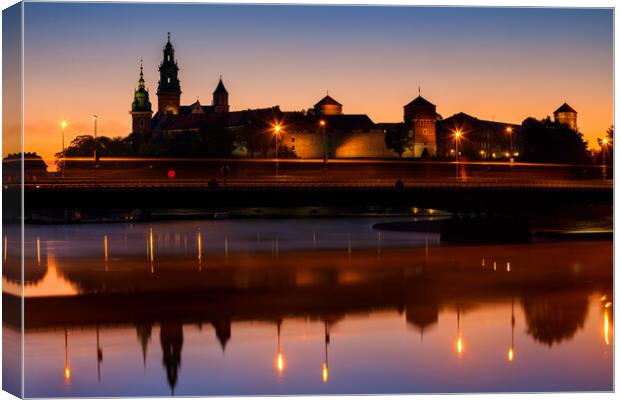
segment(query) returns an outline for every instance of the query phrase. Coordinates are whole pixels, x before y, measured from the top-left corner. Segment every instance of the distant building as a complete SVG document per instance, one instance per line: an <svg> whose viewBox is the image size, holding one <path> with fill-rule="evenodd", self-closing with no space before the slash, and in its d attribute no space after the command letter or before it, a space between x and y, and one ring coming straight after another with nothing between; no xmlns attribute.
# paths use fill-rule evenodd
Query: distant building
<svg viewBox="0 0 620 400"><path fill-rule="evenodd" d="M572 129L576 131L578 129L577 124L577 111L575 110L565 102L554 112L554 120L559 123L564 124L568 126Z"/></svg>
<svg viewBox="0 0 620 400"><path fill-rule="evenodd" d="M323 158L324 153L330 158L387 158L396 157L395 153L385 145L385 132L365 114L342 114L342 104L329 96L326 96L307 113L299 112L283 112L282 117L283 131L281 144L289 147L301 158ZM325 137L322 133L325 128ZM325 125L320 125L322 120Z"/></svg>
<svg viewBox="0 0 620 400"><path fill-rule="evenodd" d="M455 131L461 131L463 135L459 142L459 153L468 159L488 160L518 157L521 150L519 136L520 126L510 123L482 120L464 113L458 113L441 121L435 105L420 95L404 106L402 122L376 124L366 114L343 114L343 105L328 94L306 111L283 111L277 106L265 108L230 111L229 95L221 76L212 95L211 105L202 105L199 100L189 105L181 105L181 89L175 52L169 35L163 50L163 58L159 66L160 77L157 90L157 109L154 114L144 79L142 62L140 66L140 73L131 108L132 122L132 132L151 138L183 132L205 132L212 128L229 130L233 134L246 134L244 143L237 143L233 156L273 155L274 149L264 135L272 135L273 126L278 122L282 127L279 145L289 147L299 158L323 158L324 154L330 158L396 158L399 154L386 146L386 133L390 133L390 144L403 151L402 156L406 158L419 158L434 157L448 159L455 157ZM556 121L577 130L577 112L565 103L553 113ZM409 145L403 145L402 134L409 136ZM256 144L246 138L262 135Z"/></svg>
<svg viewBox="0 0 620 400"><path fill-rule="evenodd" d="M314 110L317 116L339 115L342 114L342 104L341 104L328 95L327 94L324 98L314 105Z"/></svg>
<svg viewBox="0 0 620 400"><path fill-rule="evenodd" d="M437 155L436 128L437 117L436 106L420 96L418 96L404 107L404 120L405 126L411 138L411 150L404 153L404 157L413 157L417 158L426 156L433 157Z"/></svg>
<svg viewBox="0 0 620 400"><path fill-rule="evenodd" d="M455 143L456 139L455 135L458 130L462 135L459 140L459 153L467 159L472 160L489 160L506 159L519 156L520 150L520 143L518 135L521 126L510 123L482 120L462 112L437 122L438 152L439 157L450 158L455 157L456 148ZM511 153L511 135L512 137L512 156Z"/></svg>
<svg viewBox="0 0 620 400"><path fill-rule="evenodd" d="M141 64L138 86L134 93L131 112L132 118L132 132L155 137L162 134L168 134L191 131L197 132L208 127L223 127L231 129L239 128L253 118L273 120L281 112L277 106L263 109L246 110L230 112L229 94L225 87L221 76L212 96L212 105L203 105L197 100L189 105L181 105L181 87L178 75L179 69L175 56L175 51L170 41L170 34L168 40L163 49L163 58L159 68L160 78L158 83L157 98L157 110L154 115L143 75L143 68Z"/></svg>

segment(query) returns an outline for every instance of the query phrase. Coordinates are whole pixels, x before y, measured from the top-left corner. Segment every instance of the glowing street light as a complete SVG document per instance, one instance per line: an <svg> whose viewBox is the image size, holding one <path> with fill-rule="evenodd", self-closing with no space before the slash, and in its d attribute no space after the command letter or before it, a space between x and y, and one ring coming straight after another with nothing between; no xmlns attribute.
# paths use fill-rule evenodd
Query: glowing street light
<svg viewBox="0 0 620 400"><path fill-rule="evenodd" d="M506 131L509 136L510 141L510 145L509 152L512 158L513 150L513 141L512 136L513 138L512 132L513 134L513 129L511 126L507 126L506 129Z"/></svg>
<svg viewBox="0 0 620 400"><path fill-rule="evenodd" d="M65 161L64 159L66 155L65 152L65 130L68 125L68 123L64 120L63 119L60 123L61 128L62 132L62 150L63 154L62 171L62 176L64 179L65 175Z"/></svg>
<svg viewBox="0 0 620 400"><path fill-rule="evenodd" d="M462 134L461 130L457 130L455 133L455 150L456 170L456 177L458 180L459 176L459 141Z"/></svg>
<svg viewBox="0 0 620 400"><path fill-rule="evenodd" d="M609 142L607 137L604 137L601 141L601 145L600 143L601 148L602 158L602 162L603 180L607 179L606 178L606 156L607 146Z"/></svg>
<svg viewBox="0 0 620 400"><path fill-rule="evenodd" d="M455 133L455 153L456 161L458 164L459 160L459 141L462 134L463 133L459 130L458 129Z"/></svg>
<svg viewBox="0 0 620 400"><path fill-rule="evenodd" d="M274 127L275 143L275 167L276 178L278 175L278 166L279 168L278 161L278 149L279 151L278 137L281 131L282 127L278 124L277 123Z"/></svg>
<svg viewBox="0 0 620 400"><path fill-rule="evenodd" d="M601 143L602 161L603 166L607 165L606 164L605 159L606 148L608 143L608 139L606 137L602 139Z"/></svg>
<svg viewBox="0 0 620 400"><path fill-rule="evenodd" d="M326 121L324 120L320 120L320 126L322 127L323 143L323 160L324 164L327 164L327 152L326 133Z"/></svg>

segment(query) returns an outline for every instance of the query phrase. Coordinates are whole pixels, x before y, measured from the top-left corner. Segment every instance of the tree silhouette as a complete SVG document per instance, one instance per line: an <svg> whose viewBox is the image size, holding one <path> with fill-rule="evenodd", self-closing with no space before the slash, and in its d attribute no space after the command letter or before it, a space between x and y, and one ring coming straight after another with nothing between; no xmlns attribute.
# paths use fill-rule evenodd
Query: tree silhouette
<svg viewBox="0 0 620 400"><path fill-rule="evenodd" d="M591 159L586 144L581 133L572 129L566 125L553 121L548 117L542 120L537 120L533 118L529 118L524 121L521 128L520 133L523 148L521 160L532 162L559 163L590 163Z"/></svg>

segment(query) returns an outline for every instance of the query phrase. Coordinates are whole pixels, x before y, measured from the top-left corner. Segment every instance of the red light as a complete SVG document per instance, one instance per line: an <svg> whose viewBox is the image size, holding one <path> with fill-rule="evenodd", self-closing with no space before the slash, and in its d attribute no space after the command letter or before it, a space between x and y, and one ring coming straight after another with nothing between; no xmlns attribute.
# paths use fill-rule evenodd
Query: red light
<svg viewBox="0 0 620 400"><path fill-rule="evenodd" d="M170 171L169 169L167 176L168 174L168 178L172 179L175 178L176 174L174 170L172 168Z"/></svg>

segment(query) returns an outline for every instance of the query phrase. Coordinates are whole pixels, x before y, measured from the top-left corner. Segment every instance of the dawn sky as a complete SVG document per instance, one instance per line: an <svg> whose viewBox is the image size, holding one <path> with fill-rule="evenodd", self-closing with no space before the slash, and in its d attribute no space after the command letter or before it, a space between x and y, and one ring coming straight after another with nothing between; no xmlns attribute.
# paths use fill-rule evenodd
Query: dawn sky
<svg viewBox="0 0 620 400"><path fill-rule="evenodd" d="M60 120L68 120L67 143L78 134L92 133L92 114L99 115L98 134L109 136L126 136L131 129L130 107L142 57L147 86L155 109L158 68L167 34L170 30L180 70L181 104L189 104L198 99L207 105L221 73L230 95L231 110L279 105L284 110L308 109L324 95L326 90L344 105L344 113L367 113L375 123L402 121L402 106L418 95L418 84L424 97L437 105L437 110L444 118L461 111L485 119L519 123L528 116L543 118L566 101L579 112L578 125L591 145L613 122L613 21L612 10L440 8L398 7L274 6L25 3L25 148L51 161L54 153L61 150Z"/></svg>

